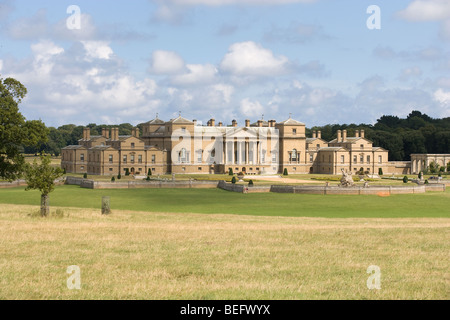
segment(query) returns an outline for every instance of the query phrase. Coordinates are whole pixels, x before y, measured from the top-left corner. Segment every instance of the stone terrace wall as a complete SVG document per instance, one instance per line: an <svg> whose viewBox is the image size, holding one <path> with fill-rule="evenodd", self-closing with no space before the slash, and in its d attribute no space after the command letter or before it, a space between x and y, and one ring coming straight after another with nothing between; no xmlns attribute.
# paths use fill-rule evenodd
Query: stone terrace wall
<svg viewBox="0 0 450 320"><path fill-rule="evenodd" d="M351 195L388 194L405 194L424 193L427 191L445 191L445 185L441 184L437 185L417 186L407 186L403 187L397 186L377 186L365 188L363 187L353 187L347 188L319 186L287 186L273 185L270 190L271 192L282 193L311 194L320 194L324 195L331 194L338 194L342 195L347 194Z"/></svg>
<svg viewBox="0 0 450 320"><path fill-rule="evenodd" d="M101 181L97 181L86 179L70 177L67 177L66 184L73 185L78 185L83 188L96 189L123 189L146 188L217 188L220 181L121 181L115 182Z"/></svg>

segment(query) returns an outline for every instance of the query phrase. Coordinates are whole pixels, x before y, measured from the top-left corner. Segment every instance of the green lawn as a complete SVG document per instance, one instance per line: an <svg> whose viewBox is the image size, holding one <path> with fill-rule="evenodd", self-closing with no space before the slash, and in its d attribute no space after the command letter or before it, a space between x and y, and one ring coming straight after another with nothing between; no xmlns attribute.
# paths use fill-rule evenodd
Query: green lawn
<svg viewBox="0 0 450 320"><path fill-rule="evenodd" d="M77 186L59 186L50 196L50 206L86 208L100 208L102 196L110 196L112 209L151 212L195 213L254 215L267 216L320 217L334 218L339 217L347 218L354 217L374 218L401 217L450 217L450 192L430 192L423 194L393 195L389 197L381 197L373 195L309 195L266 193L262 194L242 194L230 192L219 189L126 189L96 190L84 189ZM39 205L40 201L39 191L26 191L22 188L0 189L0 203L7 204L32 205Z"/></svg>

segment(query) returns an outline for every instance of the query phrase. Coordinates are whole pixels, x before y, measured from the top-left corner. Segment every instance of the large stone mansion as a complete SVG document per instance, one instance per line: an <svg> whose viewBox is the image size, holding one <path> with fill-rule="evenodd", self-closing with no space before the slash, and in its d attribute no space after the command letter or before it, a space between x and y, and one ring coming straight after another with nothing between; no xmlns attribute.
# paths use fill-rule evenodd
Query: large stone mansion
<svg viewBox="0 0 450 320"><path fill-rule="evenodd" d="M157 118L144 124L142 135L136 127L130 136L119 136L119 128L103 129L101 136L92 136L89 128L84 128L83 136L77 145L68 146L62 150L62 159L61 166L69 173L86 173L92 175L123 175L127 171L133 175L147 175L150 169L152 175L171 173L182 174L223 174L232 169L234 173L241 172L248 174L283 173L286 169L290 174L303 173L340 174L342 169L356 173L362 168L365 172L377 174L381 167L384 174L403 174L410 173L410 162L388 162L388 151L380 147L373 146L372 142L366 138L364 130L356 130L355 137L349 137L346 130L338 131L336 139L328 142L322 139L320 131L314 131L311 138L305 136L305 124L291 118L281 122L260 120L251 124L249 120L245 120L245 126L239 127L235 119L229 127L212 119L204 126L198 125L196 120L191 121L180 116L167 122Z"/></svg>

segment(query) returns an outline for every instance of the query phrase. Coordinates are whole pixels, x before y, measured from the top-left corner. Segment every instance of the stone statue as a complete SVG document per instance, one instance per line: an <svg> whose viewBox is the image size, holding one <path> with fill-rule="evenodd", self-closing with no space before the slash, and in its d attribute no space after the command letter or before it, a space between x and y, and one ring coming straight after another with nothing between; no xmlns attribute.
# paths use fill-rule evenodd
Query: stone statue
<svg viewBox="0 0 450 320"><path fill-rule="evenodd" d="M353 180L352 173L350 172L348 172L343 169L341 169L343 175L340 181L340 185L338 186L347 187L354 186L354 182Z"/></svg>

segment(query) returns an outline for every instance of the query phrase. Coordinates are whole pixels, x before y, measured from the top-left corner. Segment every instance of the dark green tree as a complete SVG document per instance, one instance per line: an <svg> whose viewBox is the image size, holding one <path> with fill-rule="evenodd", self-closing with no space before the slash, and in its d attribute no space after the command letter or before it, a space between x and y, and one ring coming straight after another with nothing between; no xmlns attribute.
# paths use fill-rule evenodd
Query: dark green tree
<svg viewBox="0 0 450 320"><path fill-rule="evenodd" d="M287 168L285 168L283 174L285 176L289 175L288 174L288 172Z"/></svg>
<svg viewBox="0 0 450 320"><path fill-rule="evenodd" d="M23 146L36 146L46 141L47 139L48 130L42 122L37 120L27 121L23 115L19 111L19 105L27 93L26 87L18 81L12 78L4 79L0 78L0 178L6 179L11 181L17 179L22 175L25 168L25 162L24 157L21 153Z"/></svg>
<svg viewBox="0 0 450 320"><path fill-rule="evenodd" d="M233 176L231 181L234 185L236 182L236 178L237 177Z"/></svg>
<svg viewBox="0 0 450 320"><path fill-rule="evenodd" d="M234 175L233 170L232 168L229 168L229 175L232 176Z"/></svg>
<svg viewBox="0 0 450 320"><path fill-rule="evenodd" d="M408 177L406 176L404 176L403 181L403 183L408 183Z"/></svg>
<svg viewBox="0 0 450 320"><path fill-rule="evenodd" d="M148 170L148 172L147 176L152 176L152 171L150 167Z"/></svg>
<svg viewBox="0 0 450 320"><path fill-rule="evenodd" d="M55 180L62 176L63 172L61 168L51 166L51 159L50 155L41 154L40 159L40 163L39 165L36 158L32 164L25 164L25 177L27 184L26 190L38 189L41 193L41 205L40 212L42 217L45 217L49 215L49 194L54 190L55 184Z"/></svg>
<svg viewBox="0 0 450 320"><path fill-rule="evenodd" d="M378 175L381 176L383 175L383 171L382 168L379 168L379 170Z"/></svg>

